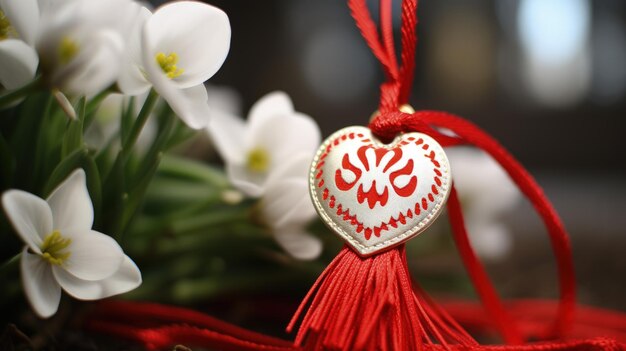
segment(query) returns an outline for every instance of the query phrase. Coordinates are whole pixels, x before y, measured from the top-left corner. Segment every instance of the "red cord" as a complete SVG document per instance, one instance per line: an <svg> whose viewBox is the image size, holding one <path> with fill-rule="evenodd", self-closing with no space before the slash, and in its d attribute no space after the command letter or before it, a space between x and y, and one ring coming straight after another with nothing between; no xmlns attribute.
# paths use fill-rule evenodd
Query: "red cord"
<svg viewBox="0 0 626 351"><path fill-rule="evenodd" d="M381 64L387 80L381 87L381 98L378 110L382 113L394 111L401 105L408 102L408 98L412 87L415 64L415 49L417 42L417 37L415 32L417 21L416 13L417 5L417 0L402 0L401 25L401 66L398 68L393 37L392 14L392 0L381 0L380 5L381 28L382 36L378 32L375 24L372 19L365 0L349 0L348 4L353 17L365 40L375 56Z"/></svg>
<svg viewBox="0 0 626 351"><path fill-rule="evenodd" d="M522 192L530 201L546 225L557 264L561 304L558 309L555 322L551 329L543 332L538 338L555 338L565 334L570 326L574 314L576 294L575 289L575 280L570 243L565 229L559 217L540 187L523 166L494 139L471 122L449 113L437 111L419 111L413 114L398 112L383 114L369 125L372 131L383 138L390 139L399 133L417 131L429 133L443 145L448 146L463 144L470 144L488 153L503 167ZM469 246L469 240L465 244L457 239L468 236L460 220L451 218L460 253L467 264L467 268L478 293L489 308L496 323L503 318L508 319L499 310L493 296L489 291L495 291L481 265L468 263L477 261L475 255ZM440 134L432 134L432 130L437 128L452 131L457 137L446 136L442 138ZM511 329L512 326L500 324L500 330ZM505 337L510 338L516 332L507 330Z"/></svg>
<svg viewBox="0 0 626 351"><path fill-rule="evenodd" d="M455 241L469 275L475 286L482 303L486 311L503 337L505 342L511 344L521 344L523 341L521 334L518 330L515 322L506 312L502 303L497 293L491 284L484 268L476 256L471 246L465 226L461 207L454 184L452 188L448 201L448 213Z"/></svg>

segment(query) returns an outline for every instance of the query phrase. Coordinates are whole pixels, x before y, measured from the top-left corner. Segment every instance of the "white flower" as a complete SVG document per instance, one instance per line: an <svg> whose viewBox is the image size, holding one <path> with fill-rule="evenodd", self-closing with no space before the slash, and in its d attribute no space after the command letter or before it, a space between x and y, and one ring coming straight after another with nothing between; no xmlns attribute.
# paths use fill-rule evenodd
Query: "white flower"
<svg viewBox="0 0 626 351"><path fill-rule="evenodd" d="M270 229L279 245L293 257L303 260L308 260L317 258L321 252L322 246L320 239L307 232L305 226L316 216L316 212L311 201L308 191L308 173L312 157L312 154L301 154L277 166L276 170L269 176L267 183L267 190L260 201L260 212L263 220Z"/></svg>
<svg viewBox="0 0 626 351"><path fill-rule="evenodd" d="M125 45L124 36L130 32L130 28L140 9L139 5L130 0L71 0L52 4L42 9L36 46L39 53L43 71L52 86L70 94L90 96L104 89L116 81L121 67L120 62Z"/></svg>
<svg viewBox="0 0 626 351"><path fill-rule="evenodd" d="M454 183L457 188L463 206L466 224L473 246L479 255L494 260L502 258L511 250L513 243L509 230L502 222L502 215L513 208L521 196L508 175L490 156L479 150L474 149L457 147L446 151L451 164L451 168L454 176Z"/></svg>
<svg viewBox="0 0 626 351"><path fill-rule="evenodd" d="M34 310L39 316L46 318L54 314L58 308L61 295L61 288L76 299L91 300L100 299L132 290L141 284L141 273L132 260L126 256L114 239L91 229L93 222L93 208L86 186L84 170L80 169L71 174L45 201L35 195L19 190L7 190L2 197L2 204L14 228L26 245L22 253L21 262L22 279L25 292Z"/></svg>
<svg viewBox="0 0 626 351"><path fill-rule="evenodd" d="M212 117L208 130L217 148L225 162L229 178L234 185L249 196L259 197L266 192L270 176L276 169L302 155L309 157L309 163L320 142L320 134L319 129L315 123L309 116L294 111L291 101L285 93L279 92L269 94L262 98L251 108L247 124L239 118L221 113L215 113ZM306 180L307 174L306 170L301 176Z"/></svg>
<svg viewBox="0 0 626 351"><path fill-rule="evenodd" d="M316 215L308 193L308 173L311 161L320 141L319 129L311 117L294 111L291 101L285 93L273 92L260 99L251 109L247 125L243 120L221 111L214 111L208 131L225 162L230 181L239 189L249 196L260 197L260 211L261 219L271 231L278 243L292 256L299 259L313 259L320 254L322 246L319 239L306 232L305 227Z"/></svg>
<svg viewBox="0 0 626 351"><path fill-rule="evenodd" d="M34 77L38 66L39 60L36 51L28 44L19 38L17 30L9 18L9 14L14 15L11 11L16 9L6 6L7 0L0 0L0 84L6 89L16 89L31 81ZM29 1L20 2L18 7L28 10ZM20 14L20 9L18 9L16 16Z"/></svg>
<svg viewBox="0 0 626 351"><path fill-rule="evenodd" d="M107 87L116 80L120 71L120 61L124 47L124 39L140 8L139 5L130 0L68 0L64 1L10 0L1 0L2 8L20 38L29 45L36 49L43 74L47 83L53 88L75 95L93 95Z"/></svg>
<svg viewBox="0 0 626 351"><path fill-rule="evenodd" d="M146 91L151 86L163 97L178 116L191 128L198 129L207 127L209 115L208 99L203 83L215 74L226 58L230 45L230 25L227 15L222 11L204 3L192 1L178 1L160 7L152 15L148 9L143 9L131 36L127 57L127 63L118 82L120 88L125 94L134 95Z"/></svg>

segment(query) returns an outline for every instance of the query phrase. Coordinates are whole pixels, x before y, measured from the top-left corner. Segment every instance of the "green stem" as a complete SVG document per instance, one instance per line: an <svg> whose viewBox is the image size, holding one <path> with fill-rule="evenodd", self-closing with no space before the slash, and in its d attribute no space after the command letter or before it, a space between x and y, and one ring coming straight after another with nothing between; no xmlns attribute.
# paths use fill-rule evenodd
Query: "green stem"
<svg viewBox="0 0 626 351"><path fill-rule="evenodd" d="M3 264L0 267L0 276L4 276L18 265L21 257L21 252L20 252L8 260Z"/></svg>
<svg viewBox="0 0 626 351"><path fill-rule="evenodd" d="M178 221L172 221L171 226L172 231L175 235L179 236L201 231L208 231L209 228L219 228L229 223L245 222L249 217L249 213L240 209L230 209L230 208L224 211L215 211L199 216L188 218Z"/></svg>
<svg viewBox="0 0 626 351"><path fill-rule="evenodd" d="M41 87L42 80L40 75L34 79L30 82L23 86L19 88L5 92L0 97L0 107L4 107L24 97L37 90Z"/></svg>
<svg viewBox="0 0 626 351"><path fill-rule="evenodd" d="M159 170L161 174L167 174L176 177L199 181L214 185L219 188L229 188L230 184L224 173L208 165L174 156L165 156L162 160Z"/></svg>
<svg viewBox="0 0 626 351"><path fill-rule="evenodd" d="M144 126L149 116L153 110L155 106L159 96L157 92L153 89L151 89L137 118L133 124L127 138L123 142L122 152L127 155L129 154L130 150L136 142L140 133Z"/></svg>
<svg viewBox="0 0 626 351"><path fill-rule="evenodd" d="M90 126L93 121L97 111L101 104L103 100L111 94L111 88L102 91L95 96L87 103L84 121L84 128L85 130Z"/></svg>

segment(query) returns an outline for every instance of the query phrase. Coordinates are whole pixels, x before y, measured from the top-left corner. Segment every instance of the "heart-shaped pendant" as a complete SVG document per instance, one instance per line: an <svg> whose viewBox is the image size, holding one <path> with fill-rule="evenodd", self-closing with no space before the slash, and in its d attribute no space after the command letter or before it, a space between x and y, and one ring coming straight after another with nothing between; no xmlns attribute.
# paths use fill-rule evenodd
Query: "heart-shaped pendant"
<svg viewBox="0 0 626 351"><path fill-rule="evenodd" d="M365 127L355 126L341 129L326 139L319 149L312 163L309 178L309 188L316 210L327 225L342 237L362 256L368 256L399 244L423 232L439 215L450 191L450 169L448 160L442 148L433 138L421 133L409 133L398 136L389 144L382 143Z"/></svg>

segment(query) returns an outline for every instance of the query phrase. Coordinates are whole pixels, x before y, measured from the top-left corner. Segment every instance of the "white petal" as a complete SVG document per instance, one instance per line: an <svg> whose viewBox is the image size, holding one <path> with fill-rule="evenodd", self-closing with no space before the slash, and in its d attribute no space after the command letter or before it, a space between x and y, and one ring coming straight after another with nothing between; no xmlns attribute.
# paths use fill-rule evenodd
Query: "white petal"
<svg viewBox="0 0 626 351"><path fill-rule="evenodd" d="M91 96L98 93L109 86L116 81L121 69L121 60L124 44L122 39L118 33L112 30L102 30L95 33L79 43L80 47L77 57L65 66L60 65L58 71L53 76L53 82L66 91L73 94Z"/></svg>
<svg viewBox="0 0 626 351"><path fill-rule="evenodd" d="M126 255L122 264L117 272L111 276L99 282L102 286L103 290L103 297L107 297L124 293L132 290L141 285L142 281L141 272L135 263Z"/></svg>
<svg viewBox="0 0 626 351"><path fill-rule="evenodd" d="M34 49L21 40L12 39L0 40L0 83L7 89L15 89L20 87L31 81L35 75L39 61L38 56Z"/></svg>
<svg viewBox="0 0 626 351"><path fill-rule="evenodd" d="M49 264L38 255L29 253L27 247L22 251L21 264L21 269L22 281L25 293L31 305L37 314L43 318L47 318L55 314L58 308L61 296L61 288L54 278Z"/></svg>
<svg viewBox="0 0 626 351"><path fill-rule="evenodd" d="M51 210L47 203L42 199L34 195L24 191L18 190L7 190L2 197L2 203L6 213L13 226L24 242L28 245L30 249L37 253L41 253L40 248L46 235L52 233L53 229L53 219Z"/></svg>
<svg viewBox="0 0 626 351"><path fill-rule="evenodd" d="M266 189L263 199L261 201L261 211L267 222L273 227L303 225L315 217L315 211L308 192L308 170L310 163L310 156L307 154L302 154L286 163L279 168L268 178Z"/></svg>
<svg viewBox="0 0 626 351"><path fill-rule="evenodd" d="M310 170L311 162L313 158L313 155L307 152L296 154L286 158L275 167L269 175L267 179L267 186L279 186L284 180L293 179L302 180L308 182L308 175Z"/></svg>
<svg viewBox="0 0 626 351"><path fill-rule="evenodd" d="M150 84L145 78L137 65L127 63L122 66L117 82L117 84L121 92L127 95L133 96L142 94L150 89Z"/></svg>
<svg viewBox="0 0 626 351"><path fill-rule="evenodd" d="M179 60L177 66L184 70L182 75L174 79L182 88L192 87L202 83L212 77L222 65L229 51L231 31L227 15L219 9L201 2L189 1L178 1L159 7L146 24L146 30L149 31L152 42L148 54L153 62L157 54L161 52L168 56L171 52L177 54Z"/></svg>
<svg viewBox="0 0 626 351"><path fill-rule="evenodd" d="M135 24L131 30L126 44L124 60L117 84L123 93L129 95L138 95L144 93L150 88L150 84L145 77L141 70L142 65L141 56L142 58L141 47L141 32L145 23L152 15L150 11L144 7L141 10Z"/></svg>
<svg viewBox="0 0 626 351"><path fill-rule="evenodd" d="M102 280L94 281L90 281L79 279L62 268L57 266L53 266L53 272L55 277L63 289L70 295L78 299L85 300L96 300L124 293L134 289L140 285L142 281L141 274L134 262L126 256L119 270L109 277Z"/></svg>
<svg viewBox="0 0 626 351"><path fill-rule="evenodd" d="M274 186L268 186L261 203L261 210L265 219L272 227L276 227L291 224L299 224L303 225L315 217L315 211L308 194L308 182L304 179L288 179Z"/></svg>
<svg viewBox="0 0 626 351"><path fill-rule="evenodd" d="M293 257L302 260L312 260L318 257L322 250L322 243L320 239L308 233L301 228L295 227L290 228L283 228L275 232L274 236L279 245Z"/></svg>
<svg viewBox="0 0 626 351"><path fill-rule="evenodd" d="M235 164L237 163L242 164L245 160L245 146L246 127L243 120L235 116L213 109L211 113L211 118L207 130L213 141L216 148L226 163Z"/></svg>
<svg viewBox="0 0 626 351"><path fill-rule="evenodd" d="M85 280L100 280L111 276L118 270L124 259L124 254L121 248L114 239L104 234L92 230L82 231L70 230L61 232L62 236L71 239L71 243L68 248L71 254L67 260L63 263L63 268L78 278Z"/></svg>
<svg viewBox="0 0 626 351"><path fill-rule="evenodd" d="M208 99L206 89L202 83L187 89L180 89L177 83L167 77L162 70L157 64L153 55L148 54L151 50L152 39L146 25L142 33L142 62L149 81L153 84L154 89L164 98L172 109L190 128L197 129L207 128L209 121L209 107L207 101Z"/></svg>
<svg viewBox="0 0 626 351"><path fill-rule="evenodd" d="M248 119L251 129L255 129L257 124L265 124L264 119L278 115L289 115L294 113L293 105L289 97L285 92L277 91L266 95L257 101L251 108Z"/></svg>
<svg viewBox="0 0 626 351"><path fill-rule="evenodd" d="M208 103L208 98L206 90L203 84L201 84L188 88L180 90L175 90L175 94L170 95L170 94L163 95L172 109L183 121L188 126L193 129L202 129L208 126L210 119L210 111Z"/></svg>
<svg viewBox="0 0 626 351"><path fill-rule="evenodd" d="M218 111L236 116L242 116L242 98L239 92L232 87L208 84L205 84L209 100L208 101L212 111Z"/></svg>
<svg viewBox="0 0 626 351"><path fill-rule="evenodd" d="M250 137L254 142L264 146L270 152L273 167L278 163L289 159L298 154L303 153L309 153L311 160L320 143L320 132L318 126L310 117L303 114L296 113L289 115L278 115L273 118L267 118L268 123L262 124L258 124L254 130L251 125Z"/></svg>
<svg viewBox="0 0 626 351"><path fill-rule="evenodd" d="M35 37L37 33L40 15L39 8L37 0L0 0L0 6L19 35L23 40L31 45L33 45L35 41Z"/></svg>
<svg viewBox="0 0 626 351"><path fill-rule="evenodd" d="M52 212L53 218L54 229L61 231L62 235L68 229L87 231L90 230L93 224L93 206L87 189L85 173L83 169L77 169L54 190L47 200Z"/></svg>
<svg viewBox="0 0 626 351"><path fill-rule="evenodd" d="M99 281L91 281L80 279L68 272L60 266L54 265L52 268L52 272L59 285L70 295L78 299L85 300L93 300L101 298L102 292L102 288L99 283Z"/></svg>
<svg viewBox="0 0 626 351"><path fill-rule="evenodd" d="M226 169L227 175L231 183L238 189L247 195L254 198L259 197L264 193L264 186L266 178L266 174L258 174L249 171L245 165L237 164L227 164Z"/></svg>

